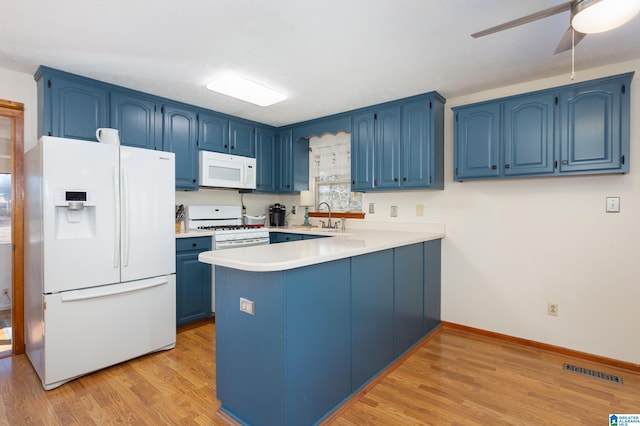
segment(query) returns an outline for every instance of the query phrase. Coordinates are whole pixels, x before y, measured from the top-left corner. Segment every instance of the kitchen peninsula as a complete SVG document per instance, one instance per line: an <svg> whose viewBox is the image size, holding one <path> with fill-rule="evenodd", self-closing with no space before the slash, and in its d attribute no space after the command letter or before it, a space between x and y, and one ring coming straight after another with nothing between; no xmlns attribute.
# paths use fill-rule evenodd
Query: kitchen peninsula
<svg viewBox="0 0 640 426"><path fill-rule="evenodd" d="M277 232L320 234L328 238L307 239L285 243L200 253L199 260L216 266L216 356L217 396L222 404L221 409L243 424L264 425L299 425L316 424L440 324L440 249L444 232L420 232L357 230L342 232L278 229Z"/></svg>

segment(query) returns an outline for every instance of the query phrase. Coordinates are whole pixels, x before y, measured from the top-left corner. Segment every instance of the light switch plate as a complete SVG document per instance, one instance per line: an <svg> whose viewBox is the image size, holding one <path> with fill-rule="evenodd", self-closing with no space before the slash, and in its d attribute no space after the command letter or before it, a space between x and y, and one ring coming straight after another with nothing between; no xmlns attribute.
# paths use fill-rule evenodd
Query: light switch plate
<svg viewBox="0 0 640 426"><path fill-rule="evenodd" d="M619 213L620 211L620 197L606 197L606 212L609 213Z"/></svg>

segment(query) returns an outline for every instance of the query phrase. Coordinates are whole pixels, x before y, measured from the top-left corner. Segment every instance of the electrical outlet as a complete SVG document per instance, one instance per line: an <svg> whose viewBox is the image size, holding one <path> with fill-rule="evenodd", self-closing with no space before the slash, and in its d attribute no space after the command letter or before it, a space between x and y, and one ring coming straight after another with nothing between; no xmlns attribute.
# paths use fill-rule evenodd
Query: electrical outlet
<svg viewBox="0 0 640 426"><path fill-rule="evenodd" d="M548 315L553 316L558 316L558 303L548 302Z"/></svg>
<svg viewBox="0 0 640 426"><path fill-rule="evenodd" d="M241 297L240 300L240 311L246 313L250 315L255 315L255 302Z"/></svg>
<svg viewBox="0 0 640 426"><path fill-rule="evenodd" d="M8 288L4 288L2 291L3 296L4 295L8 295L9 291L9 289Z"/></svg>
<svg viewBox="0 0 640 426"><path fill-rule="evenodd" d="M397 206L391 206L390 209L390 216L393 217L397 217Z"/></svg>
<svg viewBox="0 0 640 426"><path fill-rule="evenodd" d="M369 203L369 212L370 214L374 214L375 212L375 204L373 203Z"/></svg>

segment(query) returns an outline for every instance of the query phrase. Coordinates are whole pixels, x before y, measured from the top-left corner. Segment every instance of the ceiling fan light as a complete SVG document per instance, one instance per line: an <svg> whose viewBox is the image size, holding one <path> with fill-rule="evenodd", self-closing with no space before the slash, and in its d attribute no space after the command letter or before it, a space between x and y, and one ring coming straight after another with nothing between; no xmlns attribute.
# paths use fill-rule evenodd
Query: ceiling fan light
<svg viewBox="0 0 640 426"><path fill-rule="evenodd" d="M573 7L571 25L577 31L585 34L605 32L618 27L628 22L640 12L640 0L581 0Z"/></svg>

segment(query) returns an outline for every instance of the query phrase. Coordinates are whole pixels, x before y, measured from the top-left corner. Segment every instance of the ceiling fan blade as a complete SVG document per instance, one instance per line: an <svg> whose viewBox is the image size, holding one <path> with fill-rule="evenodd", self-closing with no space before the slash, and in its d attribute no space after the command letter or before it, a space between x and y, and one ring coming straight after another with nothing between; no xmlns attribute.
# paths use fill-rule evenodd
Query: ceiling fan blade
<svg viewBox="0 0 640 426"><path fill-rule="evenodd" d="M470 35L474 38L481 37L501 31L551 16L562 12L570 10L574 2L570 1L565 3L524 16L490 28Z"/></svg>
<svg viewBox="0 0 640 426"><path fill-rule="evenodd" d="M571 25L564 34L561 39L554 53L555 54L561 53L568 50L572 49L572 34L574 31ZM575 31L575 37L573 45L577 45L587 34Z"/></svg>

